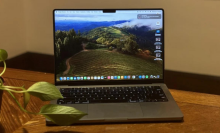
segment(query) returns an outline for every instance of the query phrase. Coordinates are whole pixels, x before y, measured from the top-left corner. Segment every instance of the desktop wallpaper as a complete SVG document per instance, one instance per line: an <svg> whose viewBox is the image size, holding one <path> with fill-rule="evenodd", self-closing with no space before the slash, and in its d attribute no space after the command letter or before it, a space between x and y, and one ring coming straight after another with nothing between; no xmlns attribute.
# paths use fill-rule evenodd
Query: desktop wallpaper
<svg viewBox="0 0 220 133"><path fill-rule="evenodd" d="M142 14L137 12L127 13L122 12L116 13L103 13L96 11L92 12L80 11L64 12L66 11L55 11L54 20L55 36L54 41L55 45L56 79L57 81L66 80L88 80L92 80L94 76L104 76L105 78L110 80L112 76L117 76L117 79L128 79L132 79L132 75L139 79L156 78L162 78L163 70L163 34L162 19L139 19L138 14ZM136 75L144 75L140 76L136 77ZM127 76L125 78L121 76Z"/></svg>

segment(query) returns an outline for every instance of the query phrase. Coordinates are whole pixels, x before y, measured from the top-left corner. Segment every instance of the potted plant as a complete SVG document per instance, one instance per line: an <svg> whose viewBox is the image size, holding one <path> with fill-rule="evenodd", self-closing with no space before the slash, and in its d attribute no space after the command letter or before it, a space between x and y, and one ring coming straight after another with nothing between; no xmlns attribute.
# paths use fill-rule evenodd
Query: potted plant
<svg viewBox="0 0 220 133"><path fill-rule="evenodd" d="M77 121L87 114L80 111L72 107L53 104L49 104L45 105L41 108L40 112L37 113L26 110L26 107L30 99L30 95L35 96L39 98L43 101L49 101L61 98L63 98L61 94L57 88L54 85L47 82L37 82L27 89L24 86L20 87L11 86L7 86L3 84L3 78L0 78L0 91L3 90L8 92L16 102L20 109L26 113L34 114L38 115L42 115L53 122L58 125L70 125ZM6 51L2 49L0 49L0 62L4 62L4 68L2 72L0 73L0 77L2 77L2 76L6 70L6 64L5 60L7 59L8 55ZM24 101L24 107L21 106L21 105L14 96L13 93L23 93Z"/></svg>

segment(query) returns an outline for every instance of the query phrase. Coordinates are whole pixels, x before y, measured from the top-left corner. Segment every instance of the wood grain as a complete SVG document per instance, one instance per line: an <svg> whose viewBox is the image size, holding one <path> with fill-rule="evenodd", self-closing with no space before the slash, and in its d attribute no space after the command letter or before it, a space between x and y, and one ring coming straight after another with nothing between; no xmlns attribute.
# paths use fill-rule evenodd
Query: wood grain
<svg viewBox="0 0 220 133"><path fill-rule="evenodd" d="M204 132L220 132L220 96L208 94L192 92L183 91L171 89L170 90L173 96L184 115L184 122L178 123L146 123L124 124L83 125L71 126L55 126L49 127L45 126L45 118L42 116L37 116L28 114L21 111L17 106L13 100L8 93L4 92L3 96L1 113L0 120L1 118L0 133L6 132L7 133L15 132L16 133L44 133L56 133L61 132L68 133L91 132L105 133L112 132L118 133L125 132L136 132L140 133L145 132L159 132L168 133L175 132L173 133ZM53 83L53 74L52 74L14 69L7 69L6 73L3 75L8 85L20 86L25 85L27 88L33 84L38 81L45 81ZM31 100L27 107L28 110L34 112L38 112L41 106L47 104L47 102L43 102L39 99L35 97L31 97ZM21 104L23 102L23 98L21 94L14 94Z"/></svg>
<svg viewBox="0 0 220 133"><path fill-rule="evenodd" d="M19 80L20 78L20 80L29 81L36 81L34 82L42 81L46 81L52 83L54 83L54 78L53 74L49 73L38 72L32 71L23 70L10 68L7 68L5 73L4 73L2 77L5 78L15 79ZM3 69L2 66L1 68L0 66L0 73Z"/></svg>
<svg viewBox="0 0 220 133"><path fill-rule="evenodd" d="M167 133L189 133L193 132L200 133L215 133L220 132L220 126L219 128L220 120L220 108L216 107L209 107L202 105L198 105L187 103L178 103L179 106L185 116L184 121L184 122L177 122L155 123L144 123L122 124L102 124L87 125L65 126L55 126L49 127L45 126L45 121L44 117L40 116L35 117L21 127L13 133L26 133L24 132L33 133L57 133L59 132L66 133L111 133L109 132L120 133L155 133L153 132L160 133L160 132Z"/></svg>
<svg viewBox="0 0 220 133"><path fill-rule="evenodd" d="M9 92L4 91L2 98L2 101L0 117L1 122L0 129L0 133L2 129L3 131L2 132L10 133L14 131L25 123L31 119L36 115L24 113L17 105L14 100L8 93ZM52 84L52 75L50 74L49 78L46 73L34 72L15 69L7 69L4 75L3 75L5 82L7 85L16 86L20 86L25 85L26 88L30 87L33 84L38 81L46 81L50 81ZM32 112L39 112L40 108L44 105L48 103L49 102L44 102L37 98L32 96L28 105L27 106L27 110L31 111ZM13 93L16 98L21 104L23 107L23 94ZM41 75L43 80L39 80ZM0 72L1 70L3 68L0 68Z"/></svg>
<svg viewBox="0 0 220 133"><path fill-rule="evenodd" d="M12 132L35 116L36 115L30 114L24 113L24 112L20 110L20 109L17 105L14 100L9 94L8 92L4 91L3 95L1 111L1 122L2 126L5 130L5 132ZM27 110L31 111L32 112L39 112L41 106L42 106L49 102L43 102L39 99L35 97L32 96L28 105L27 106ZM20 80L12 79L5 78L6 83L7 83L10 85L16 86L20 86L25 85L27 88L33 84L34 82ZM13 93L16 98L23 107L23 94Z"/></svg>
<svg viewBox="0 0 220 133"><path fill-rule="evenodd" d="M177 90L173 89L169 89L176 102L182 102L196 104L210 106L216 107L220 107L220 96L218 95L210 94L200 93L188 91Z"/></svg>

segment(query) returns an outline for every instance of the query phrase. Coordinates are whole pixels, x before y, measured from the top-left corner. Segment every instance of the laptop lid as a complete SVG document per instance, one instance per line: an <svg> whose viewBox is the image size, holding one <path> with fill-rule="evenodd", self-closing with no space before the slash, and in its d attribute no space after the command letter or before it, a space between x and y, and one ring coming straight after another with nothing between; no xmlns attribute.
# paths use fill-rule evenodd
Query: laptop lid
<svg viewBox="0 0 220 133"><path fill-rule="evenodd" d="M53 14L54 40L55 72L55 85L75 85L120 84L137 84L160 83L164 83L164 13L163 9L90 9L54 9Z"/></svg>

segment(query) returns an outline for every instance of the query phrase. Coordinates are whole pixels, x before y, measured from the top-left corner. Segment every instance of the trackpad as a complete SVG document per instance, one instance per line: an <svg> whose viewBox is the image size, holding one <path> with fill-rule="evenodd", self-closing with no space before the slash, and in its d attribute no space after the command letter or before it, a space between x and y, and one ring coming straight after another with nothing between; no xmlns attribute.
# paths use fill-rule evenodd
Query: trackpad
<svg viewBox="0 0 220 133"><path fill-rule="evenodd" d="M104 119L121 118L139 118L143 117L143 114L139 103L107 103L105 104L89 104L88 107L88 118L96 118L101 119L106 118Z"/></svg>

